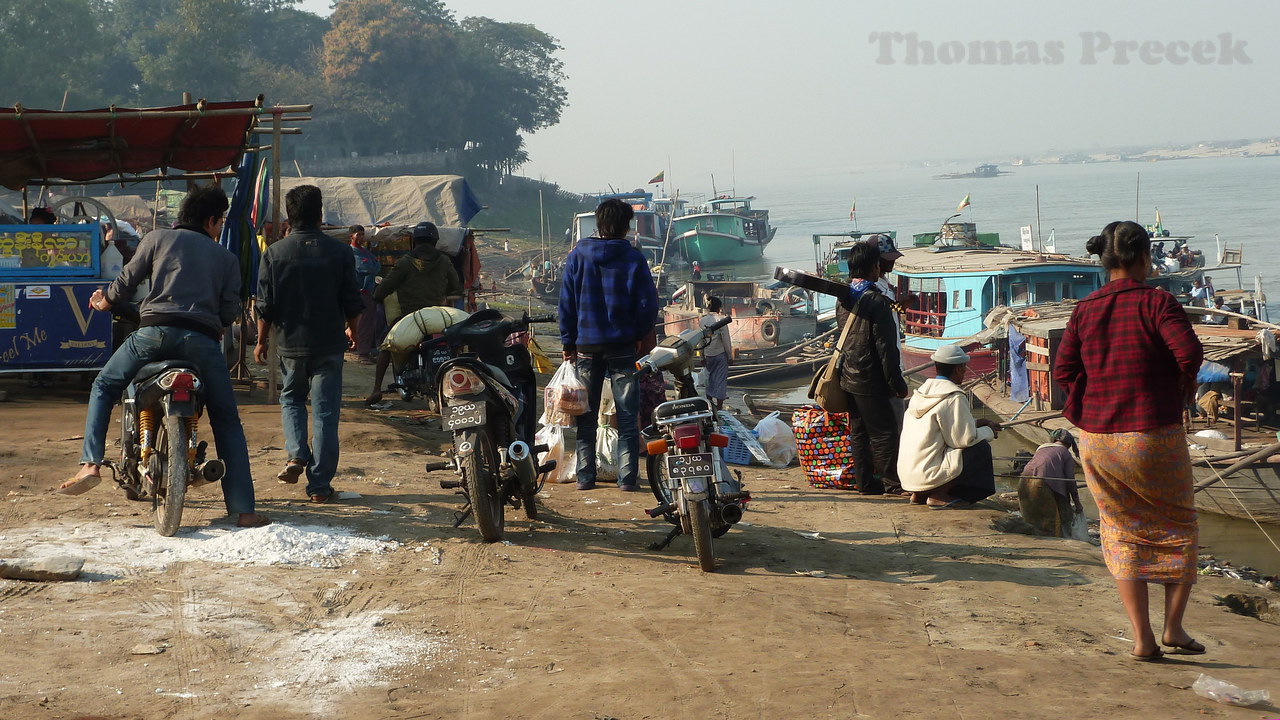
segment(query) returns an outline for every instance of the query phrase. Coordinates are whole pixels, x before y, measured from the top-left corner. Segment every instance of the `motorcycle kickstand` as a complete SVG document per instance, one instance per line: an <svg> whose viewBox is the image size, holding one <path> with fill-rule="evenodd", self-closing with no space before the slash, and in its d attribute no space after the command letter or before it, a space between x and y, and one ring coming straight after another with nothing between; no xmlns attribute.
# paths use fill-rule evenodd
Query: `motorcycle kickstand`
<svg viewBox="0 0 1280 720"><path fill-rule="evenodd" d="M455 522L452 524L455 529L460 527L472 514L472 505L468 503L463 510L455 512Z"/></svg>
<svg viewBox="0 0 1280 720"><path fill-rule="evenodd" d="M659 551L668 547L673 540L682 533L681 527L677 526L669 532L665 539L651 543L648 547L649 550Z"/></svg>

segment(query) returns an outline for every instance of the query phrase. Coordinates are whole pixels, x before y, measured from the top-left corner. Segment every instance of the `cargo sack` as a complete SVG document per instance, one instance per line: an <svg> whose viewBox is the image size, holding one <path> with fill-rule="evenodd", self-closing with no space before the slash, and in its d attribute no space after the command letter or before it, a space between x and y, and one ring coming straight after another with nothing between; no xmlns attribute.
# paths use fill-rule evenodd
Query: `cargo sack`
<svg viewBox="0 0 1280 720"><path fill-rule="evenodd" d="M792 424L800 466L811 486L817 488L856 489L856 479L853 450L849 429L850 422L848 413L829 413L815 406L803 406L793 413Z"/></svg>

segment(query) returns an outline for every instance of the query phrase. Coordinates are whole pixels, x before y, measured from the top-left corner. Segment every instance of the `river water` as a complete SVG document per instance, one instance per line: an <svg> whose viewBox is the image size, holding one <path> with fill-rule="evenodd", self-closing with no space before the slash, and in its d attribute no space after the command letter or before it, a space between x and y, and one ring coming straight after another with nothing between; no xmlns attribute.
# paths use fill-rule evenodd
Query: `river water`
<svg viewBox="0 0 1280 720"><path fill-rule="evenodd" d="M1112 220L1135 218L1144 224L1154 223L1157 207L1164 225L1174 235L1192 235L1191 246L1204 252L1211 266L1218 252L1215 234L1224 246L1244 249L1243 285L1250 288L1259 273L1267 297L1280 297L1280 208L1275 199L1280 186L1280 158L1219 158L1157 162L1027 166L1007 168L1015 174L986 179L936 180L937 168L902 168L778 174L756 179L749 188L739 182L738 193L756 196L755 206L768 209L777 232L762 261L733 268L739 278L770 275L776 265L811 271L814 263L813 233L843 233L856 229L848 214L856 199L856 228L862 230L897 230L900 242L909 243L912 234L935 231L967 194L972 204L959 219L977 223L980 232L999 232L1003 244L1018 245L1020 225L1037 225L1036 191L1039 186L1040 235L1047 239L1052 228L1059 252L1082 254L1085 242ZM1202 551L1271 574L1280 574L1280 554L1253 523L1200 513ZM1035 450L1007 432L996 442L996 456L1013 456L1017 450ZM1234 271L1216 274L1214 284L1219 290L1241 286ZM788 401L804 401L803 390L780 393L773 387L772 392ZM1269 535L1280 543L1280 527L1264 526ZM1008 472L1008 463L998 464L997 472ZM1009 479L1005 489L1016 488L1016 480Z"/></svg>

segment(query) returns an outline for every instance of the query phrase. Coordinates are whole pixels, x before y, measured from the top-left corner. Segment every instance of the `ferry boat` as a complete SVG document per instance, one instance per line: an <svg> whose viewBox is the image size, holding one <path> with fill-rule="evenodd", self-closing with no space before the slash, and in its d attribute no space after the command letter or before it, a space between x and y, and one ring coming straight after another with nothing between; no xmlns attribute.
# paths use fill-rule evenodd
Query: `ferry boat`
<svg viewBox="0 0 1280 720"><path fill-rule="evenodd" d="M993 164L982 164L975 167L974 171L959 173L948 173L936 176L935 179L966 179L989 178L995 177L1006 174L1013 174L1012 172L999 170L997 165Z"/></svg>
<svg viewBox="0 0 1280 720"><path fill-rule="evenodd" d="M734 320L728 327L735 352L764 350L788 346L815 334L818 326L814 313L806 301L806 294L798 288L788 288L781 296L758 282L747 280L701 280L686 282L674 295L671 302L663 310L663 328L668 336L696 326L699 319L708 312L704 306L706 296L718 296L723 302L722 313L731 316Z"/></svg>
<svg viewBox="0 0 1280 720"><path fill-rule="evenodd" d="M688 263L698 262L702 268L753 260L762 257L765 246L773 239L776 229L769 225L768 210L752 209L751 202L755 197L720 196L703 204L699 210L673 217L670 243Z"/></svg>

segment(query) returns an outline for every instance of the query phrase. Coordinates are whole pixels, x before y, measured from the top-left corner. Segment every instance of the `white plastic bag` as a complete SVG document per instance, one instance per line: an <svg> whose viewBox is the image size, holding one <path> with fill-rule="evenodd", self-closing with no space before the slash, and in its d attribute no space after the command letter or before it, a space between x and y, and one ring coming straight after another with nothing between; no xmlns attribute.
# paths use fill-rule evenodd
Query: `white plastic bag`
<svg viewBox="0 0 1280 720"><path fill-rule="evenodd" d="M1072 539L1086 541L1090 540L1087 519L1084 513L1078 512L1073 514L1073 520L1068 528L1063 528L1065 537Z"/></svg>
<svg viewBox="0 0 1280 720"><path fill-rule="evenodd" d="M572 418L588 412L587 389L573 362L563 362L546 387L544 393L544 412L540 422L545 425L554 425L562 427L571 427L574 423Z"/></svg>
<svg viewBox="0 0 1280 720"><path fill-rule="evenodd" d="M1230 683L1213 678L1202 673L1191 687L1197 695L1225 704L1246 707L1270 701L1269 691L1264 690L1247 691Z"/></svg>
<svg viewBox="0 0 1280 720"><path fill-rule="evenodd" d="M794 433L787 423L779 418L780 412L775 411L763 419L755 426L754 430L767 455L772 463L781 466L788 466L796 456L797 448Z"/></svg>
<svg viewBox="0 0 1280 720"><path fill-rule="evenodd" d="M569 461L566 461L565 445L562 428L554 425L546 425L537 432L534 439L535 445L546 444L549 450L538 455L538 464L541 465L552 460L556 461L556 467L547 474L546 482L553 483L566 483L575 481L572 455L568 455Z"/></svg>
<svg viewBox="0 0 1280 720"><path fill-rule="evenodd" d="M618 431L612 427L605 425L599 427L597 431L596 448L596 476L598 480L616 480L618 476L618 452L619 440Z"/></svg>

